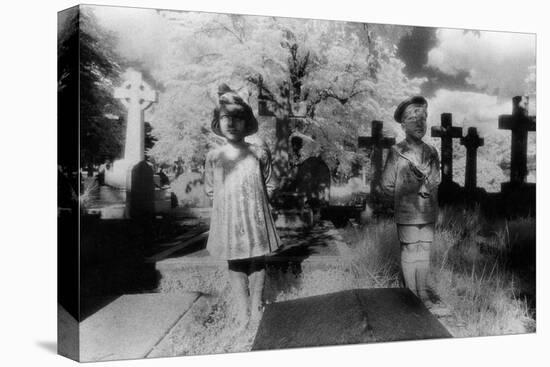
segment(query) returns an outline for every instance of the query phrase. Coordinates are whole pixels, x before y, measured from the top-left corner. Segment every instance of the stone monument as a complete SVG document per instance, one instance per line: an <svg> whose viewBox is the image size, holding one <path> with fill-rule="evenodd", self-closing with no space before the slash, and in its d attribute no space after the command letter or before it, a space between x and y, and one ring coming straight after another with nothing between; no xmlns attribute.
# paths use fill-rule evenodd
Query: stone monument
<svg viewBox="0 0 550 367"><path fill-rule="evenodd" d="M124 157L114 162L112 169L105 172L105 182L109 185L126 191L126 216L132 218L151 215L154 209L154 191L153 168L145 161L144 150L144 111L157 101L157 94L142 78L142 73L129 68L124 75L125 81L120 88L115 89L114 95L127 109L126 135Z"/></svg>

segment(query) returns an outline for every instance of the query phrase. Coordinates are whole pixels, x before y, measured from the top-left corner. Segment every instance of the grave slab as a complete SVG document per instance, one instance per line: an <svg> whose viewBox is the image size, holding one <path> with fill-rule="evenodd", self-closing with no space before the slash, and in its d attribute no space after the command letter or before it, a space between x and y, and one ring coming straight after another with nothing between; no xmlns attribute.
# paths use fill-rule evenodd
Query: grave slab
<svg viewBox="0 0 550 367"><path fill-rule="evenodd" d="M407 289L395 288L385 289L358 289L276 303L267 305L253 345L252 350L260 350L350 344L440 338L448 338L452 336L435 317L428 311L417 297Z"/></svg>
<svg viewBox="0 0 550 367"><path fill-rule="evenodd" d="M179 321L200 297L199 293L182 293L178 294L146 294L124 295L120 297L80 323L80 362L126 359L137 359L146 357L169 332L174 325Z"/></svg>

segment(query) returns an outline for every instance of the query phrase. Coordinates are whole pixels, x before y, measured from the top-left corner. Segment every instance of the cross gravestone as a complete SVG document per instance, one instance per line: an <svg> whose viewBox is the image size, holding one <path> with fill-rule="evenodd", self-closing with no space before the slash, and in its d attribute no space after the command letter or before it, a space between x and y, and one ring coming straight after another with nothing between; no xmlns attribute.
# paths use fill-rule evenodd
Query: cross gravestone
<svg viewBox="0 0 550 367"><path fill-rule="evenodd" d="M114 97L121 100L121 102L127 109L126 138L125 143L124 158L114 162L112 169L106 172L105 181L108 185L121 189L126 190L126 215L131 218L148 216L154 211L154 189L153 170L144 158L144 140L145 136L144 121L144 111L157 101L157 95L143 79L141 73L129 68L124 75L125 80L121 87L114 90Z"/></svg>
<svg viewBox="0 0 550 367"><path fill-rule="evenodd" d="M263 78L260 74L258 77L258 114L261 116L275 116L275 114L269 109L268 104L268 99L263 93Z"/></svg>
<svg viewBox="0 0 550 367"><path fill-rule="evenodd" d="M512 130L511 153L511 159L510 182L501 184L503 191L509 188L524 185L527 174L527 139L529 131L536 131L536 116L528 116L528 97L517 96L513 98L513 104L512 115L500 115L498 125L500 129Z"/></svg>
<svg viewBox="0 0 550 367"><path fill-rule="evenodd" d="M383 150L389 148L396 143L394 138L383 137L382 130L383 132L383 122L375 120L371 124L371 137L358 137L358 147L361 149L365 149L372 148L371 164L374 174L370 184L371 190L371 194L375 193L374 187L379 183L381 176L383 165Z"/></svg>
<svg viewBox="0 0 550 367"><path fill-rule="evenodd" d="M442 175L441 186L450 186L453 182L452 178L453 174L453 138L462 138L462 128L452 126L452 113L443 113L441 116L441 126L435 126L431 128L431 136L441 138L441 171Z"/></svg>
<svg viewBox="0 0 550 367"><path fill-rule="evenodd" d="M116 89L114 94L115 98L120 99L122 104L128 109L124 159L128 161L137 162L144 160L144 111L151 106L152 103L157 101L157 97L156 93L142 78L142 74L134 70L130 69L126 72L126 80L121 87Z"/></svg>
<svg viewBox="0 0 550 367"><path fill-rule="evenodd" d="M477 184L476 178L477 170L477 150L479 147L484 145L484 139L479 137L476 127L469 127L467 135L460 140L461 144L465 146L467 151L466 158L465 185L466 192L471 192L475 191Z"/></svg>
<svg viewBox="0 0 550 367"><path fill-rule="evenodd" d="M279 184L283 186L290 174L290 158L289 154L290 148L291 122L292 111L289 102L281 106L269 106L269 97L264 94L263 78L259 74L258 81L258 114L260 119L265 118L271 118L275 120L275 144L273 158L273 172ZM288 93L287 89L281 89L282 97L289 97L284 93Z"/></svg>

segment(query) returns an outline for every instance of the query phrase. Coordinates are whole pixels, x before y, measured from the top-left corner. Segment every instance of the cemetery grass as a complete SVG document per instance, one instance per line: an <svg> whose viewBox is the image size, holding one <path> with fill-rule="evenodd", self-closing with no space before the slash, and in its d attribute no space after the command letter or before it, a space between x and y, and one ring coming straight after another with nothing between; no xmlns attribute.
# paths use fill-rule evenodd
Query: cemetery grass
<svg viewBox="0 0 550 367"><path fill-rule="evenodd" d="M454 337L469 337L525 333L535 331L535 218L520 218L508 221L503 219L491 221L483 217L479 210L467 210L444 208L439 215L431 261L430 285L451 311L450 315L438 319ZM288 300L358 288L384 288L401 287L399 257L400 251L394 222L389 218L377 218L363 225L349 226L339 231L350 250L348 258L338 266L298 273L289 270L268 270L263 298L269 303ZM226 288L219 296L210 298L208 304L193 310L188 317L194 320L181 326L172 334L169 355L190 355L250 351L258 326L257 322L250 325L246 331L236 334L230 291Z"/></svg>
<svg viewBox="0 0 550 367"><path fill-rule="evenodd" d="M439 214L431 260L430 286L452 313L439 319L455 337L487 336L535 332L536 327L535 292L535 218L529 217L506 220L487 220L478 209L469 210L443 207ZM357 254L352 267L357 278L364 280L367 287L375 286L388 287L399 286L399 247L394 223L388 219L379 219L362 227L344 230L344 237Z"/></svg>

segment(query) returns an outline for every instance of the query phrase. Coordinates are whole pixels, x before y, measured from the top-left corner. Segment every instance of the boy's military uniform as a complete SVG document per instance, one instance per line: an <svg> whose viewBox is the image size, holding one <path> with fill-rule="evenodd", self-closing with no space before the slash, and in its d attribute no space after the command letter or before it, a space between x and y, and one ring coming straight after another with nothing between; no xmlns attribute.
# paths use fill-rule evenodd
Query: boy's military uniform
<svg viewBox="0 0 550 367"><path fill-rule="evenodd" d="M423 142L422 147L422 154L420 162L414 155L413 151L408 142L405 140L391 147L381 179L381 187L384 193L394 197L395 220L397 224L418 224L435 223L438 209L437 198L437 189L440 182L440 167L438 153L434 147Z"/></svg>
<svg viewBox="0 0 550 367"><path fill-rule="evenodd" d="M382 175L380 186L383 193L392 197L394 201L395 220L397 227L397 232L401 245L401 262L404 281L406 286L424 301L429 302L427 290L427 278L429 270L430 248L433 241L438 210L437 190L440 183L440 166L438 152L434 147L420 141L418 145L413 145L407 139L391 147ZM427 102L421 95L404 100L396 109L394 116L397 122L402 122L402 117L409 105L413 105L427 108Z"/></svg>

